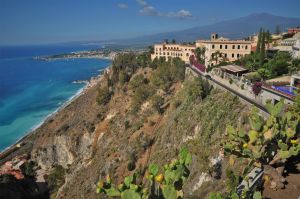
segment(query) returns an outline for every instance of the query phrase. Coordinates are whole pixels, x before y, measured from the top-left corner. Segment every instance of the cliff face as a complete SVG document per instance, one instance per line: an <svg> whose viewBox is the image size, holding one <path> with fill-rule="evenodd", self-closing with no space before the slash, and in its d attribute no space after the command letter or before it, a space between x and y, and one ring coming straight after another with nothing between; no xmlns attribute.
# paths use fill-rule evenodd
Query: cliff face
<svg viewBox="0 0 300 199"><path fill-rule="evenodd" d="M206 91L202 87L203 98L193 97L193 90L188 90L196 86L194 76L187 75L184 83L180 82L173 84L168 93L161 90L156 91L164 100L162 115L154 110L149 100L145 101L138 112L131 111L132 97L133 93L126 84L115 88L114 94L108 104L99 106L96 101L98 88L105 83L104 78L97 86L90 89L53 118L38 129L32 152L32 157L44 170L49 170L55 165L60 165L68 169L64 185L59 189L56 198L97 198L95 183L109 173L115 182L120 182L124 177L135 171L143 174L151 162L163 165L175 157L181 146L186 145L193 155L193 161L190 168L191 174L185 187L186 198L201 198L206 197L208 192L214 190L222 190L225 182L209 177L209 161L219 153L221 140L227 124L237 124L239 119L247 108L231 95L217 90ZM139 69L138 74L143 74L147 77L154 73L150 68ZM135 165L129 170L129 163Z"/></svg>

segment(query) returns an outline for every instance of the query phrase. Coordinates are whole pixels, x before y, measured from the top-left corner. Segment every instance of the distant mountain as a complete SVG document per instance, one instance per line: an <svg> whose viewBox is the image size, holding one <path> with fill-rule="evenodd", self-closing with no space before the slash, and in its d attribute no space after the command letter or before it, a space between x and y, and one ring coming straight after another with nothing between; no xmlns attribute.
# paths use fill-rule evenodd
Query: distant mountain
<svg viewBox="0 0 300 199"><path fill-rule="evenodd" d="M230 39L244 38L258 31L262 27L268 29L272 32L276 31L275 30L276 26L280 26L283 31L290 27L300 26L300 18L292 18L272 15L267 13L256 13L243 17L219 22L209 25L202 26L186 29L181 31L169 32L151 35L142 36L134 38L126 39L110 40L109 43L128 44L148 44L161 41L165 39L175 39L178 41L194 41L201 38L209 38L212 32L216 32L225 37L232 38Z"/></svg>

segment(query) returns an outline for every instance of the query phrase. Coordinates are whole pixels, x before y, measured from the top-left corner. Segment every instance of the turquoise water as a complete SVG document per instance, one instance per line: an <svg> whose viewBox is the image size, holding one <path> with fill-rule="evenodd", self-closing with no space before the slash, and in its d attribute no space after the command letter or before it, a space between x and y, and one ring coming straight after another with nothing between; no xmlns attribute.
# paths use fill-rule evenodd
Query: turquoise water
<svg viewBox="0 0 300 199"><path fill-rule="evenodd" d="M71 52L71 49L77 50L81 48L63 49L58 47L56 52L53 46L50 52L44 49L34 48L34 50L29 47L25 54L18 51L26 49L26 47L19 48L15 47L15 50L9 49L13 53L8 53L3 46L0 50L0 151L11 145L21 138L32 129L41 123L47 116L55 111L85 86L85 84L75 84L74 81L79 80L88 80L93 76L97 75L111 63L109 60L93 59L75 59L47 61L35 60L31 57L44 54L53 54L57 52Z"/></svg>

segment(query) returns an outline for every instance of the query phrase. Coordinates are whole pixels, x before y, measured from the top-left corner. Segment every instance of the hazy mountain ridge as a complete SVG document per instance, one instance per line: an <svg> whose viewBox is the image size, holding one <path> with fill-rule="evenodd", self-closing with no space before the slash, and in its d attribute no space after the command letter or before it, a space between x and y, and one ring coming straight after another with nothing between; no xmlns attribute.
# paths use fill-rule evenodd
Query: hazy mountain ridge
<svg viewBox="0 0 300 199"><path fill-rule="evenodd" d="M258 31L260 27L267 29L269 29L272 33L278 25L284 30L290 27L300 26L300 19L296 18L277 16L271 14L265 13L257 13L246 16L234 19L226 20L209 25L195 27L179 31L162 33L150 35L141 36L133 38L125 39L120 39L105 41L105 43L126 44L147 44L161 41L165 39L175 39L178 41L194 41L201 38L208 38L212 32L216 32L224 36L232 39L243 38L248 36Z"/></svg>

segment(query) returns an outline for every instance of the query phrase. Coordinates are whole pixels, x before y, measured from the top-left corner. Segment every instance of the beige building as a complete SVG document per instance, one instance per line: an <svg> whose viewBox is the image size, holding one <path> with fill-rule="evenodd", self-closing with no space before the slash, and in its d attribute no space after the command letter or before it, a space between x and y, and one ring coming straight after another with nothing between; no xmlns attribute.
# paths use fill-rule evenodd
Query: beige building
<svg viewBox="0 0 300 199"><path fill-rule="evenodd" d="M206 49L205 54L205 65L208 66L212 66L217 64L223 61L233 61L237 60L243 56L244 56L251 53L251 41L239 40L230 40L226 38L220 37L219 39L218 34L213 33L210 40L200 40L196 41L196 47L201 47Z"/></svg>
<svg viewBox="0 0 300 199"><path fill-rule="evenodd" d="M169 57L176 58L174 57L178 57L183 61L187 63L191 62L189 60L190 56L194 54L195 48L196 48L195 45L189 45L173 44L169 44L163 43L165 44L155 44L154 47L154 54L151 54L151 59L153 60L156 58L164 57L167 61Z"/></svg>

